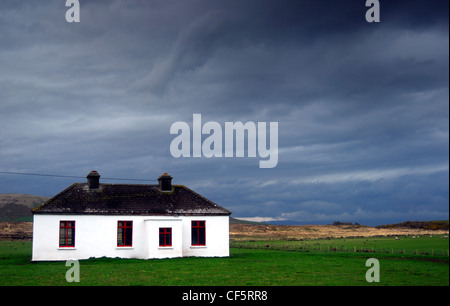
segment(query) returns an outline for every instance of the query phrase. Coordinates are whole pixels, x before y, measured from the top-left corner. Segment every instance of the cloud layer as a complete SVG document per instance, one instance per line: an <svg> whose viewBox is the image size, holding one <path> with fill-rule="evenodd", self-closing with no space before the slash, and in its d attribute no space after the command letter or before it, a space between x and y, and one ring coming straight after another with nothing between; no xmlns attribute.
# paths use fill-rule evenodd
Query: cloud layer
<svg viewBox="0 0 450 306"><path fill-rule="evenodd" d="M236 217L255 217L292 220L304 223L328 223L340 220L374 225L411 219L448 219L449 75L448 1L397 1L381 2L381 23L366 23L364 1L222 1L218 0L182 1L81 1L80 23L66 23L64 1L7 1L0 2L0 170L84 176L94 168L105 177L156 179L162 172L172 173L175 183L184 184L231 210ZM279 162L275 169L258 168L259 158L172 158L169 146L174 136L169 133L171 124L177 121L192 123L193 113L201 113L203 122L279 122ZM72 180L0 175L0 191L46 195L53 195L70 184Z"/></svg>

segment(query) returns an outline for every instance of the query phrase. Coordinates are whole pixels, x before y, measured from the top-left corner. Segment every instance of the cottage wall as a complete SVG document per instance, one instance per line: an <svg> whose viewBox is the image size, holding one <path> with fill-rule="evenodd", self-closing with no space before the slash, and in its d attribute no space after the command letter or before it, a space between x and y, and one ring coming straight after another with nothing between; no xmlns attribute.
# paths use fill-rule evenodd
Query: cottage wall
<svg viewBox="0 0 450 306"><path fill-rule="evenodd" d="M147 250L146 258L162 258L181 257L183 256L182 239L182 227L183 219L179 217L150 217L144 218L145 230L145 239ZM166 227L172 228L172 247L159 247L159 228L168 228Z"/></svg>
<svg viewBox="0 0 450 306"><path fill-rule="evenodd" d="M229 256L229 216L218 216L202 217L190 216L188 217L184 217L182 225L183 225L183 256ZM206 228L206 246L191 246L191 221L195 221L197 220L205 220Z"/></svg>
<svg viewBox="0 0 450 306"><path fill-rule="evenodd" d="M133 258L147 259L152 258L162 258L192 256L229 256L229 216L223 216L136 216L126 215L122 216L112 215L61 215L35 214L33 225L33 240L32 261L38 261L87 259L92 257ZM64 220L75 221L76 226L75 233L75 247L59 247L59 223ZM131 247L117 247L117 221L133 221L133 241ZM196 220L205 221L206 229L206 246L191 246L191 222ZM159 227L172 227L172 247L159 247Z"/></svg>

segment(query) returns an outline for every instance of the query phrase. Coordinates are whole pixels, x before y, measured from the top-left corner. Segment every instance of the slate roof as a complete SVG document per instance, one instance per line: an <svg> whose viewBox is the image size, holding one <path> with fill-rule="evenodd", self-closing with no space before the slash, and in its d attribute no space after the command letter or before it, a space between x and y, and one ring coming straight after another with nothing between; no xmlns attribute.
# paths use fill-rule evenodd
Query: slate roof
<svg viewBox="0 0 450 306"><path fill-rule="evenodd" d="M88 183L77 183L72 185L44 203L37 208L33 210L33 214L72 214L95 215L197 215L231 215L230 211L214 203L188 188L181 185L172 185L172 191L168 192L161 191L158 185L122 184L100 184L100 188L95 190L89 189Z"/></svg>

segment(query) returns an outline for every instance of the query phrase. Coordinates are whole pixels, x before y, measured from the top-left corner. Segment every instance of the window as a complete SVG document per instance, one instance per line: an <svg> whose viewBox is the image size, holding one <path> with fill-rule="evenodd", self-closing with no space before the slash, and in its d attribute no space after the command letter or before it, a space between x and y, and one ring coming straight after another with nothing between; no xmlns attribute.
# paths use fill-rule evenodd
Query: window
<svg viewBox="0 0 450 306"><path fill-rule="evenodd" d="M117 246L124 247L131 247L132 245L132 233L133 225L132 227L133 222L131 221L118 221L118 227L117 242Z"/></svg>
<svg viewBox="0 0 450 306"><path fill-rule="evenodd" d="M194 246L202 246L206 245L205 225L205 221L192 221L192 227L191 244Z"/></svg>
<svg viewBox="0 0 450 306"><path fill-rule="evenodd" d="M75 221L60 221L60 225L59 246L61 247L74 247L75 245Z"/></svg>
<svg viewBox="0 0 450 306"><path fill-rule="evenodd" d="M159 246L162 247L168 247L172 246L172 228L159 228Z"/></svg>

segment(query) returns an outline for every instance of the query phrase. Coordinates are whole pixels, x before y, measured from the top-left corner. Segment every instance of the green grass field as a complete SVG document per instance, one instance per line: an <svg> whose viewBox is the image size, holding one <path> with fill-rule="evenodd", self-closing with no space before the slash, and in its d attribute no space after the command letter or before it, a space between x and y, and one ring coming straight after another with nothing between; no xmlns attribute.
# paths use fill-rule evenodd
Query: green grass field
<svg viewBox="0 0 450 306"><path fill-rule="evenodd" d="M311 251L307 247L300 249L301 244L307 241L282 241L276 242L280 247L275 246L275 242L269 242L275 247L263 245L261 248L250 245L254 242L248 242L247 249L243 246L231 248L231 256L227 258L184 258L155 260L109 259L105 258L80 261L80 283L66 283L65 275L70 267L66 267L64 262L41 262L31 263L31 242L12 242L0 241L0 285L4 286L13 285L71 285L81 285L85 286L98 285L106 286L113 285L162 286L166 285L183 286L276 286L358 285L365 286L387 285L392 286L420 285L449 286L448 239L433 238L411 241L405 238L401 250L405 249L405 254L386 252L349 252L355 242L369 250L372 245L375 250L379 247L388 250L392 248L389 240L374 238L345 241L339 239L310 241ZM364 279L368 269L365 265L367 258L378 258L380 265L380 283L369 283ZM433 250L434 255L425 251L414 254L414 249L425 250ZM338 250L328 250L328 246L338 246ZM347 245L347 251L339 251L339 247Z"/></svg>
<svg viewBox="0 0 450 306"><path fill-rule="evenodd" d="M281 240L265 241L246 241L232 242L232 246L238 248L267 249L275 249L294 250L306 252L355 252L378 253L404 254L417 255L437 255L448 256L449 246L449 239L444 239L444 235L436 236L425 235L427 236L409 236L391 237L350 238L322 239L295 241L285 241Z"/></svg>

